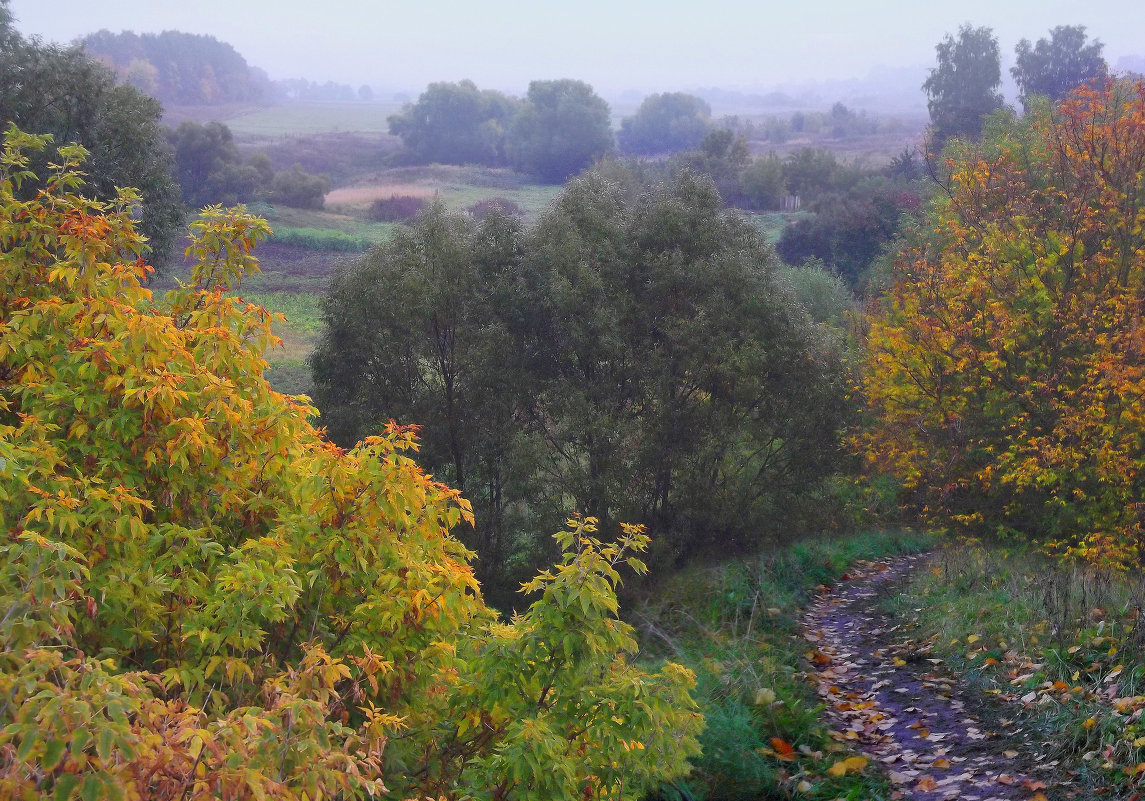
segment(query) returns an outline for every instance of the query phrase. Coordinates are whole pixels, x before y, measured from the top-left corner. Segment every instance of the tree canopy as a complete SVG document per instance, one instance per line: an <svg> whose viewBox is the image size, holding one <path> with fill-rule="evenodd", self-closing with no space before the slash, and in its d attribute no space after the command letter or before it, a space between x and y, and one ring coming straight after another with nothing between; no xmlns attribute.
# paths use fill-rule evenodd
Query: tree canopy
<svg viewBox="0 0 1145 801"><path fill-rule="evenodd" d="M520 102L494 90L479 90L472 81L464 80L457 83L440 82L430 84L414 104L407 104L400 113L389 117L389 131L401 138L404 146L414 158L427 163L496 165L504 162L504 134Z"/></svg>
<svg viewBox="0 0 1145 801"><path fill-rule="evenodd" d="M79 142L90 151L86 164L89 190L104 199L114 198L117 186L138 187L145 200L142 210L141 231L148 237L154 263L161 266L171 257L182 220L179 189L172 176L171 157L160 122L161 110L159 103L132 87L117 85L113 74L77 48L65 48L25 40L0 17L0 121L33 131L52 134L56 143ZM0 4L0 10L7 14L7 2Z"/></svg>
<svg viewBox="0 0 1145 801"><path fill-rule="evenodd" d="M592 91L592 87L582 81L563 79L531 82L523 105L514 116L507 144L507 154L511 165L523 172L533 174L548 182L559 183L590 166L614 148L609 105Z"/></svg>
<svg viewBox="0 0 1145 801"><path fill-rule="evenodd" d="M1016 64L1010 69L1019 89L1024 105L1029 106L1029 99L1035 95L1045 96L1056 102L1080 85L1101 83L1109 71L1102 55L1103 45L1098 39L1088 43L1084 26L1058 26L1050 31L1050 39L1039 39L1033 47L1027 39L1021 39L1016 48Z"/></svg>
<svg viewBox="0 0 1145 801"><path fill-rule="evenodd" d="M472 542L485 576L505 578L544 549L528 531L577 511L597 517L608 531L621 519L648 524L667 558L718 542L725 548L750 546L766 527L771 509L830 470L845 412L843 368L838 340L811 322L775 276L773 253L748 224L727 209L710 181L686 170L650 187L615 165L573 180L552 208L529 230L505 214L491 214L479 223L436 207L332 283L326 306L327 333L313 356L316 400L336 440L346 443L395 419L424 423L422 460L428 470L463 485L478 514Z"/></svg>
<svg viewBox="0 0 1145 801"><path fill-rule="evenodd" d="M995 120L980 144L965 144L951 153L949 194L941 194L895 266L892 285L872 321L865 391L876 421L872 430L859 439L874 466L900 476L916 493L919 507L939 521L989 532L1003 531L1057 543L1065 552L1123 563L1139 556L1145 430L1139 410L1145 384L1141 361L1145 332L1140 320L1145 271L1145 185L1145 83L1077 89L1056 108L1044 102L1023 120Z"/></svg>
<svg viewBox="0 0 1145 801"><path fill-rule="evenodd" d="M556 538L563 557L528 585L534 602L509 624L499 623L483 602L465 549L449 530L473 520L469 503L413 465L414 430L392 424L348 451L327 442L309 421L316 410L268 387L263 354L274 343L271 314L233 294L245 274L257 267L251 248L269 232L266 223L239 210L209 209L192 227L192 280L157 299L142 284L148 270L131 214L139 195L126 189L106 204L80 196L82 148L62 147L58 167L39 179L25 154L45 146L44 139L8 132L0 165L0 513L7 535L0 549L0 795L6 798L301 799L377 796L499 800L557 798L635 799L686 770L702 722L688 694L693 678L676 664L648 674L631 665L632 629L617 618L616 587L624 564L639 571L647 536L631 526L606 545L589 519L572 520Z"/></svg>
<svg viewBox="0 0 1145 801"><path fill-rule="evenodd" d="M676 92L650 95L643 100L635 115L623 120L618 136L620 148L626 153L641 154L672 153L697 147L711 128L711 108L706 101L693 95Z"/></svg>
<svg viewBox="0 0 1145 801"><path fill-rule="evenodd" d="M936 139L941 143L952 137L975 137L980 133L984 116L1003 106L1002 95L997 91L1001 81L1000 53L997 40L990 28L962 25L956 38L948 33L936 47L937 65L922 86L928 97L928 107Z"/></svg>

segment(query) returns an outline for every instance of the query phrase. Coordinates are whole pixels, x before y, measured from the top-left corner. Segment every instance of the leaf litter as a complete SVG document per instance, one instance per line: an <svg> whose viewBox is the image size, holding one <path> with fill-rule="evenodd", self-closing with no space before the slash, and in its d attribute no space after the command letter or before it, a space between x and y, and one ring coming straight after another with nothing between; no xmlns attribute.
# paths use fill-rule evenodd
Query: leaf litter
<svg viewBox="0 0 1145 801"><path fill-rule="evenodd" d="M930 657L928 645L913 642L903 628L879 609L878 603L926 560L925 554L863 563L836 588L826 589L810 604L802 622L812 675L837 739L880 765L894 786L891 798L903 801L1011 801L1043 801L1070 786L1054 779L1063 772L1034 732L1005 716L1006 709L964 686L957 677L942 673L943 660Z"/></svg>

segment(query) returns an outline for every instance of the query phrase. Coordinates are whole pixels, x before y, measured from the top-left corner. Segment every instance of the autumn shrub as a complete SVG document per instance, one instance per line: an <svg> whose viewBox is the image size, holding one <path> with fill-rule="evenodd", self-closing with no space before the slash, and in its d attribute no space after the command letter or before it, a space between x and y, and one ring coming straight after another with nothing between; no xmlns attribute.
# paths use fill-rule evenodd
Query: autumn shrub
<svg viewBox="0 0 1145 801"><path fill-rule="evenodd" d="M388 198L377 198L370 206L367 212L367 217L372 220L380 222L405 222L413 219L426 207L427 201L423 198L414 196L393 194Z"/></svg>
<svg viewBox="0 0 1145 801"><path fill-rule="evenodd" d="M899 476L929 519L983 533L1004 533L1049 543L1059 553L1106 565L1141 564L1141 505L1145 498L1145 362L1145 327L1140 326L1145 270L1145 83L1079 89L1056 107L1044 103L1020 120L1004 114L993 119L980 143L953 145L945 162L950 184L932 203L927 220L897 261L888 291L879 302L871 323L864 390L875 424L857 440L873 468Z"/></svg>
<svg viewBox="0 0 1145 801"><path fill-rule="evenodd" d="M109 205L80 196L82 147L60 148L62 161L42 181L28 169L27 153L46 141L10 128L0 163L0 510L6 533L0 548L0 790L2 798L294 799L390 797L459 799L632 798L684 772L702 723L688 694L692 676L673 663L652 674L632 667L633 631L616 618L619 568L644 569L636 556L648 538L632 527L607 545L596 538L593 520L574 520L557 538L563 558L529 584L534 603L507 625L484 605L465 550L449 530L473 520L468 502L415 467L415 429L392 425L348 450L324 440L306 403L271 390L264 377L273 315L230 292L257 266L251 248L269 233L265 222L237 209L208 208L191 230L192 279L158 298L145 287L144 241L134 226L138 195L126 189Z"/></svg>

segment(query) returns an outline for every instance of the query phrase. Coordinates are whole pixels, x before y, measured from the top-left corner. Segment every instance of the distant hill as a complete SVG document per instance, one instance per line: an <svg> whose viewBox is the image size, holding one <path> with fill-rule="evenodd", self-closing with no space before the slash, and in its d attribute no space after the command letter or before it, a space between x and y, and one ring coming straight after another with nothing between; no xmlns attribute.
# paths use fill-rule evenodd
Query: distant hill
<svg viewBox="0 0 1145 801"><path fill-rule="evenodd" d="M157 34L101 30L82 39L80 44L90 55L114 69L121 79L168 105L210 105L247 102L268 99L271 93L270 82L262 70L250 66L232 46L211 36L168 31Z"/></svg>

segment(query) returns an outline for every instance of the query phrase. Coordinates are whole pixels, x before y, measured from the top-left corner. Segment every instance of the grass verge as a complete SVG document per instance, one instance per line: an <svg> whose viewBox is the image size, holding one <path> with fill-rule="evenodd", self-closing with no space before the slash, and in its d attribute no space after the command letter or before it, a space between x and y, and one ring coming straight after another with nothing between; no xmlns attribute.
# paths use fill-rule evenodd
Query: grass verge
<svg viewBox="0 0 1145 801"><path fill-rule="evenodd" d="M931 571L917 575L906 593L888 602L889 610L912 623L918 645L933 658L943 659L947 669L1001 702L1022 725L1034 727L1045 746L1044 759L1061 761L1077 790L1076 798L1136 793L1145 783L1145 621L1138 625L1145 600L1145 577L1053 560L1029 546L1004 547L966 540L946 545L937 555Z"/></svg>
<svg viewBox="0 0 1145 801"><path fill-rule="evenodd" d="M819 702L805 673L807 645L798 632L798 618L807 600L820 586L834 584L855 562L920 551L934 544L934 537L909 531L871 533L830 540L805 541L752 559L683 571L663 581L632 613L646 659L679 661L696 672L698 699L708 724L702 739L703 751L687 781L662 790L662 799L723 799L888 799L891 791L885 780L870 769L830 774L848 755L819 717Z"/></svg>

